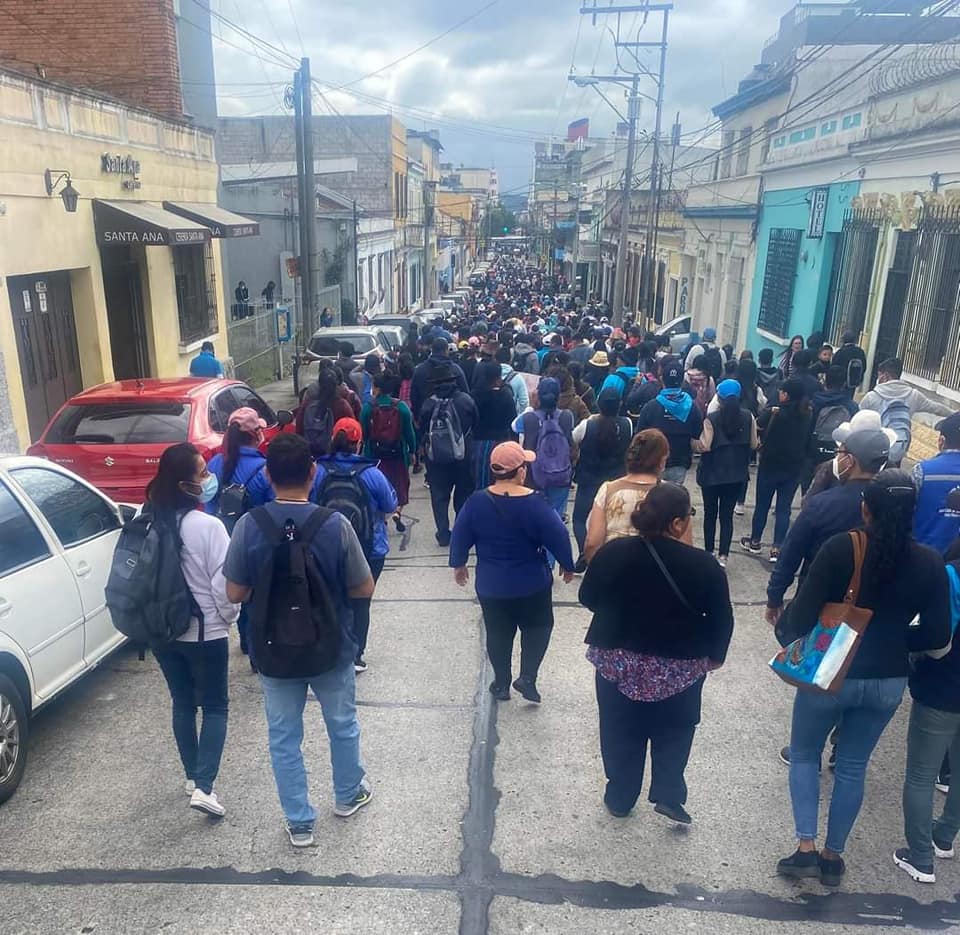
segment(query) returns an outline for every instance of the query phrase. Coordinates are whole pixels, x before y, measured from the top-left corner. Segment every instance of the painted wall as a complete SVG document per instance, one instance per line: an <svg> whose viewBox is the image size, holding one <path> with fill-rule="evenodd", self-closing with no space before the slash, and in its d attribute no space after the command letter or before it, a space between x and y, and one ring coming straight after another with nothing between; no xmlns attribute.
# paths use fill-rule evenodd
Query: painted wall
<svg viewBox="0 0 960 935"><path fill-rule="evenodd" d="M849 209L851 199L859 193L859 181L853 181L821 186L829 189L824 236L818 239L807 237L810 209L809 198L813 187L796 188L765 192L758 227L756 258L750 301L749 327L745 334L743 343L755 351L767 346L779 351L788 345L791 334L801 334L807 336L822 327L824 318L834 253L845 213ZM769 333L758 331L758 321L771 229L794 228L802 230L792 306L786 336L780 339Z"/></svg>

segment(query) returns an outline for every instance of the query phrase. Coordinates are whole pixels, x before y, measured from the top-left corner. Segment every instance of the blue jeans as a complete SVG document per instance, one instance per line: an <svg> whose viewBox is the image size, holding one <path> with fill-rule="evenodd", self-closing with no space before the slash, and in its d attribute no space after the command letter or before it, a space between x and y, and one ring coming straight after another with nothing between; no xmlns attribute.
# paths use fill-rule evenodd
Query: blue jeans
<svg viewBox="0 0 960 935"><path fill-rule="evenodd" d="M562 518L566 510L570 492L570 486L562 487L547 488L542 491L544 495L555 512ZM554 569L556 561L554 556L547 550L547 558L551 571Z"/></svg>
<svg viewBox="0 0 960 935"><path fill-rule="evenodd" d="M662 481L675 484L682 486L684 485L688 469L681 465L677 466L667 467L662 474Z"/></svg>
<svg viewBox="0 0 960 935"><path fill-rule="evenodd" d="M172 700L172 728L185 774L202 791L209 795L218 774L227 732L228 694L228 639L224 638L202 642L175 641L154 653L169 689ZM198 705L202 710L202 724L198 735L196 718Z"/></svg>
<svg viewBox="0 0 960 935"><path fill-rule="evenodd" d="M757 474L756 505L753 516L751 535L752 541L757 543L761 541L773 499L776 495L775 522L773 546L778 549L782 544L789 528L792 501L800 482L797 476L784 477L763 472L762 464Z"/></svg>
<svg viewBox="0 0 960 935"><path fill-rule="evenodd" d="M807 690L798 690L794 701L791 736L789 781L797 839L814 841L817 836L821 754L827 737L836 724L841 723L837 740L836 768L830 805L825 846L840 855L862 805L866 769L872 752L901 701L908 680L904 677L879 679L847 679L835 696Z"/></svg>
<svg viewBox="0 0 960 935"><path fill-rule="evenodd" d="M272 766L282 808L287 819L293 825L313 825L315 812L309 800L306 770L301 749L304 729L303 714L309 688L321 706L329 740L336 803L350 802L359 792L365 771L360 759L360 727L356 716L354 667L352 658L347 664L309 679L283 679L261 676L264 694Z"/></svg>

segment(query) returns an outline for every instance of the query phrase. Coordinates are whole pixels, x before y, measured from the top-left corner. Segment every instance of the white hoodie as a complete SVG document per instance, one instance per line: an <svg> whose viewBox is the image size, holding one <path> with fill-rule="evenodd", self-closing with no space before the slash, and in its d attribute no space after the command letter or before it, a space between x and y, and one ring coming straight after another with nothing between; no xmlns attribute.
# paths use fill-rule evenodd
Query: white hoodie
<svg viewBox="0 0 960 935"><path fill-rule="evenodd" d="M902 379L896 379L877 384L874 389L868 392L860 402L860 408L881 412L890 400L902 400L908 407L912 416L919 412L928 413L942 417L952 415L954 410L921 392Z"/></svg>

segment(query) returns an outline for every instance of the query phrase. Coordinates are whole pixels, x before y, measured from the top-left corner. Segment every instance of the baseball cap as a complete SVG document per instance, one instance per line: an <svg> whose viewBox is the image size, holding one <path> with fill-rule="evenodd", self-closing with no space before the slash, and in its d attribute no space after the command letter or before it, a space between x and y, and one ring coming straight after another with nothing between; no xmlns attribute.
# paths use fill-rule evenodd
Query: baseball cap
<svg viewBox="0 0 960 935"><path fill-rule="evenodd" d="M703 332L703 339L709 341L716 341L716 330L712 327L706 327Z"/></svg>
<svg viewBox="0 0 960 935"><path fill-rule="evenodd" d="M523 449L517 442L509 441L498 444L494 447L490 456L490 470L495 475L501 475L510 473L526 463L532 462L537 459L535 452Z"/></svg>
<svg viewBox="0 0 960 935"><path fill-rule="evenodd" d="M854 456L861 467L868 468L876 464L882 464L889 456L891 440L884 429L867 429L853 432L842 443L847 451Z"/></svg>
<svg viewBox="0 0 960 935"><path fill-rule="evenodd" d="M344 432L347 438L351 443L356 444L362 439L362 429L360 424L357 420L350 418L340 418L333 426L331 436L334 439L340 431Z"/></svg>
<svg viewBox="0 0 960 935"><path fill-rule="evenodd" d="M235 410L230 416L228 420L228 425L237 425L241 431L253 435L258 434L262 429L266 428L266 423L252 407L242 407Z"/></svg>
<svg viewBox="0 0 960 935"><path fill-rule="evenodd" d="M948 442L955 443L960 441L960 411L947 417L936 424L936 430L948 440Z"/></svg>
<svg viewBox="0 0 960 935"><path fill-rule="evenodd" d="M725 379L718 384L717 389L717 394L721 399L734 398L739 398L741 394L741 387L738 381L733 379Z"/></svg>
<svg viewBox="0 0 960 935"><path fill-rule="evenodd" d="M879 413L873 410L861 409L848 421L837 427L832 434L833 440L838 443L844 443L847 437L854 432L869 429L879 430L881 426L881 418Z"/></svg>
<svg viewBox="0 0 960 935"><path fill-rule="evenodd" d="M676 388L682 385L683 377L683 369L678 361L673 361L664 366L662 370L662 381L665 387L670 388Z"/></svg>

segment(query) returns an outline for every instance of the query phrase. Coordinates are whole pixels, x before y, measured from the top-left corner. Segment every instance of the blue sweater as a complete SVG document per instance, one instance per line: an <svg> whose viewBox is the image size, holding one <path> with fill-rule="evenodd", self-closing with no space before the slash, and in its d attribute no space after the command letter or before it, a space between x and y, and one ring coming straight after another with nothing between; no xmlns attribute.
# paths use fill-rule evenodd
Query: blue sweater
<svg viewBox="0 0 960 935"><path fill-rule="evenodd" d="M511 598L528 596L551 586L553 578L542 550L547 549L556 557L562 569L572 571L574 563L568 532L562 521L543 496L537 493L513 497L492 495L484 489L471 495L459 512L451 536L449 564L454 568L466 565L471 547L475 547L477 556L476 591L480 598Z"/></svg>
<svg viewBox="0 0 960 935"><path fill-rule="evenodd" d="M917 541L933 548L943 554L960 532L960 515L947 505L948 494L955 488L960 487L960 450L945 450L935 457L915 464L912 476L918 491L918 497L914 520L914 534Z"/></svg>
<svg viewBox="0 0 960 935"><path fill-rule="evenodd" d="M208 462L208 471L217 476L221 490L231 484L240 484L246 487L251 509L274 500L275 494L264 472L266 458L258 449L244 446L240 448L239 458L232 477L227 479L222 476L224 456L221 452L217 454ZM214 515L218 513L219 493L217 497L205 506L206 512Z"/></svg>

